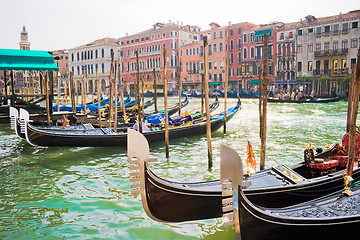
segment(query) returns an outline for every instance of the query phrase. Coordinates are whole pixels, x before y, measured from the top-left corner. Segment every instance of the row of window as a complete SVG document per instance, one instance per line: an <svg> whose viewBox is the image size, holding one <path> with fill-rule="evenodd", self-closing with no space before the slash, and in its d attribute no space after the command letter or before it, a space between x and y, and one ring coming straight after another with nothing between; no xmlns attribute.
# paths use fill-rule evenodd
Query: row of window
<svg viewBox="0 0 360 240"><path fill-rule="evenodd" d="M358 41L360 41L356 38L352 38L351 41L350 47L353 48L358 48ZM341 41L341 49L348 49L348 41L349 40L345 39ZM339 48L339 42L338 40L334 40L332 43L332 49L334 50L338 50ZM321 42L317 42L316 44L315 42L315 51L318 52L322 50L322 44ZM326 41L323 43L324 47L324 51L329 51L330 49L330 41ZM307 51L309 52L313 52L313 43L309 43L307 46ZM298 53L302 53L303 52L303 48L302 44L298 44L297 47L297 51Z"/></svg>
<svg viewBox="0 0 360 240"><path fill-rule="evenodd" d="M334 70L332 71L339 70L343 70L347 69L347 59L341 59L341 61L337 60L339 59L336 59L332 60L324 60L323 63L324 64L323 67L324 70ZM307 64L307 71L320 70L321 62L320 60L315 62L316 66L314 70L313 67L313 63L312 61L308 61ZM297 68L298 72L299 72L303 71L302 61L297 63ZM354 64L356 61L356 59L351 59L351 63ZM332 63L331 67L330 64L330 63Z"/></svg>
<svg viewBox="0 0 360 240"><path fill-rule="evenodd" d="M333 25L319 26L315 28L309 28L305 30L303 29L299 29L296 33L300 36L306 34L304 33L310 34L314 34L314 32L317 35L335 33L335 34L340 33L340 24L335 24ZM342 23L342 27L341 32L346 33L350 30L348 29L355 29L359 28L359 22L350 22L352 23L345 22L347 23Z"/></svg>
<svg viewBox="0 0 360 240"><path fill-rule="evenodd" d="M126 41L126 45L127 44L132 44L147 41L149 41L151 37L151 40L155 40L165 38L168 36L172 37L174 36L178 36L178 35L177 31L172 31L168 33L167 32L155 34L150 36L141 37L129 40ZM124 41L121 41L120 45L124 45L125 43Z"/></svg>
<svg viewBox="0 0 360 240"><path fill-rule="evenodd" d="M105 51L106 50L102 49L98 51L97 49L95 50L91 50L85 51L74 53L71 54L71 61L74 62L76 57L76 61L85 60L93 59L104 58L105 56ZM113 51L113 49L110 49L110 56L112 55Z"/></svg>

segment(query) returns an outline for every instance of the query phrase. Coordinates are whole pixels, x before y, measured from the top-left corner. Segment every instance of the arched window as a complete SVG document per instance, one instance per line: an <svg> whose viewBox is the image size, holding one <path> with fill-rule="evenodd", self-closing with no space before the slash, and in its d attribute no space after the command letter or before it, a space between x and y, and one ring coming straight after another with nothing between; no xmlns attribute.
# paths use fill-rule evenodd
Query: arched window
<svg viewBox="0 0 360 240"><path fill-rule="evenodd" d="M247 48L244 48L243 56L245 60L246 58L247 60Z"/></svg>
<svg viewBox="0 0 360 240"><path fill-rule="evenodd" d="M72 52L71 57L72 61L74 61L74 54Z"/></svg>
<svg viewBox="0 0 360 240"><path fill-rule="evenodd" d="M95 57L97 60L98 56L98 50L95 50Z"/></svg>
<svg viewBox="0 0 360 240"><path fill-rule="evenodd" d="M249 57L254 58L254 53L255 55L254 51L254 47L251 47L251 51L250 55L252 55Z"/></svg>
<svg viewBox="0 0 360 240"><path fill-rule="evenodd" d="M230 50L233 50L233 40L230 40Z"/></svg>
<svg viewBox="0 0 360 240"><path fill-rule="evenodd" d="M241 38L239 38L238 41L238 49L242 48L241 47Z"/></svg>
<svg viewBox="0 0 360 240"><path fill-rule="evenodd" d="M102 49L102 58L104 58L104 49Z"/></svg>

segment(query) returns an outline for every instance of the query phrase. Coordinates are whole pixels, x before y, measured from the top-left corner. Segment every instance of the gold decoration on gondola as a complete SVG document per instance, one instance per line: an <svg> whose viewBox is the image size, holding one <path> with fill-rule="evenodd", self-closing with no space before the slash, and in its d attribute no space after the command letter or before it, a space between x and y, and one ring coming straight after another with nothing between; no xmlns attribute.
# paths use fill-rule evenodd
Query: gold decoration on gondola
<svg viewBox="0 0 360 240"><path fill-rule="evenodd" d="M124 117L124 121L125 123L129 123L130 119L126 114Z"/></svg>
<svg viewBox="0 0 360 240"><path fill-rule="evenodd" d="M355 180L350 176L345 174L347 173L345 171L343 175L344 179L344 183L345 185L343 193L347 195L348 196L352 195L352 192L349 186L352 181Z"/></svg>

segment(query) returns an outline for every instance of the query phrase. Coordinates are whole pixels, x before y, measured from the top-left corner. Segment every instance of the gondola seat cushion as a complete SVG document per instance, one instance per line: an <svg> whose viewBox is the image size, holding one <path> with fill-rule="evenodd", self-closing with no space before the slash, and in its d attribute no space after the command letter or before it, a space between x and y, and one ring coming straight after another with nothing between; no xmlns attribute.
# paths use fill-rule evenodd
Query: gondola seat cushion
<svg viewBox="0 0 360 240"><path fill-rule="evenodd" d="M360 133L356 132L355 133L355 154L358 154L360 151ZM350 132L349 132L345 134L342 139L342 145L348 152L349 148L349 138Z"/></svg>
<svg viewBox="0 0 360 240"><path fill-rule="evenodd" d="M335 158L333 159L338 160L339 164L338 165L339 167L343 167L346 168L348 163L348 158L349 160L348 156L343 156L337 155L333 157ZM359 156L355 156L354 166L357 166L358 164L358 162Z"/></svg>
<svg viewBox="0 0 360 240"><path fill-rule="evenodd" d="M338 160L326 160L322 162L311 162L309 165L310 168L313 169L325 170L336 167L339 163Z"/></svg>

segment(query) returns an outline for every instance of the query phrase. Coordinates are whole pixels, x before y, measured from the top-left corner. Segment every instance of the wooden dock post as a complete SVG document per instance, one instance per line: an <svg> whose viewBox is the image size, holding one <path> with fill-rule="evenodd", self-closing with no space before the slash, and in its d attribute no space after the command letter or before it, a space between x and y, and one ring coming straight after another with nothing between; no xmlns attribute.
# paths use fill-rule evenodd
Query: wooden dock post
<svg viewBox="0 0 360 240"><path fill-rule="evenodd" d="M157 102L157 87L156 78L155 67L153 70L154 85L153 89L154 87L154 96L155 104L154 102L155 113L158 113Z"/></svg>
<svg viewBox="0 0 360 240"><path fill-rule="evenodd" d="M47 73L45 73L45 88L46 100L46 104L47 120L47 121L49 127L51 125L50 120L50 106L49 101L50 103L49 92L49 85L48 80Z"/></svg>
<svg viewBox="0 0 360 240"><path fill-rule="evenodd" d="M112 50L111 55L111 63L110 67L109 84L109 92L110 90L109 97L109 121L108 123L110 129L112 127L113 111L113 83L112 76L114 65L114 53Z"/></svg>
<svg viewBox="0 0 360 240"><path fill-rule="evenodd" d="M201 74L201 117L203 118L205 116L204 111L204 74Z"/></svg>
<svg viewBox="0 0 360 240"><path fill-rule="evenodd" d="M181 61L180 59L179 66L178 74L179 90L179 111L178 113L180 117L181 111L181 96L182 88L181 73Z"/></svg>
<svg viewBox="0 0 360 240"><path fill-rule="evenodd" d="M126 109L125 107L124 98L123 89L124 91L123 82L121 76L121 69L119 65L119 67L118 74L120 90L120 94L121 106L123 114L124 123L127 123Z"/></svg>
<svg viewBox="0 0 360 240"><path fill-rule="evenodd" d="M227 97L228 81L228 61L226 58L225 63L225 81L224 86L225 84L224 89L224 125L223 132L225 135L226 131L227 115L226 116L227 106Z"/></svg>
<svg viewBox="0 0 360 240"><path fill-rule="evenodd" d="M168 112L167 99L168 95L167 90L167 69L166 52L166 48L164 48L163 54L164 72L164 103L165 121L165 137L166 153L166 157L168 160L169 156L169 132L168 127L169 129L168 123L169 125L168 118Z"/></svg>
<svg viewBox="0 0 360 240"><path fill-rule="evenodd" d="M97 93L98 109L98 116L99 126L101 129L102 125L102 122L100 108L101 104L100 93L100 84L98 72L98 67L96 64L96 79L97 89Z"/></svg>
<svg viewBox="0 0 360 240"><path fill-rule="evenodd" d="M73 79L73 73L71 70L70 75L70 94L71 100L72 112L76 113L75 98L75 85Z"/></svg>
<svg viewBox="0 0 360 240"><path fill-rule="evenodd" d="M209 171L211 169L213 165L212 160L212 156L211 137L211 123L210 119L209 102L209 94L208 75L208 47L207 36L204 36L204 63L204 90L205 98L206 118L206 126L208 155L208 167Z"/></svg>
<svg viewBox="0 0 360 240"><path fill-rule="evenodd" d="M356 127L356 123L358 112L359 103L360 87L360 48L359 48L357 57L357 61L356 65L355 74L352 74L355 76L353 92L349 93L349 94L353 95L353 100L351 109L350 124L349 149L349 160L346 173L347 176L352 176L354 163L355 161L355 153ZM353 70L354 72L354 67Z"/></svg>
<svg viewBox="0 0 360 240"><path fill-rule="evenodd" d="M260 170L263 170L265 167L265 163L266 141L266 132L267 110L267 87L268 83L267 74L268 46L268 36L266 33L264 36L263 63L262 90L261 96L262 100L261 114L260 121L261 145L260 160Z"/></svg>
<svg viewBox="0 0 360 240"><path fill-rule="evenodd" d="M87 102L86 97L86 75L87 69L86 71L86 66L84 66L83 77L82 91L83 93L82 103L84 107L84 111L85 115L87 114L86 105L86 100Z"/></svg>
<svg viewBox="0 0 360 240"><path fill-rule="evenodd" d="M115 68L114 72L115 76L114 93L115 100L114 117L114 130L115 134L117 131L118 113L118 81L118 62L116 59L115 64Z"/></svg>
<svg viewBox="0 0 360 240"><path fill-rule="evenodd" d="M142 124L141 107L140 98L139 87L140 77L139 60L139 55L138 50L135 51L136 55L136 66L137 70L136 83L135 90L136 88L136 99L138 115L139 131L141 134L142 132Z"/></svg>

